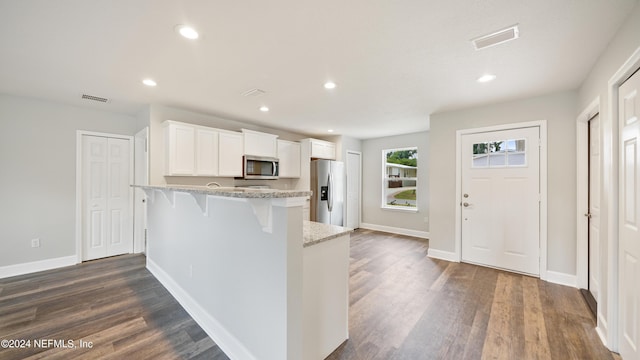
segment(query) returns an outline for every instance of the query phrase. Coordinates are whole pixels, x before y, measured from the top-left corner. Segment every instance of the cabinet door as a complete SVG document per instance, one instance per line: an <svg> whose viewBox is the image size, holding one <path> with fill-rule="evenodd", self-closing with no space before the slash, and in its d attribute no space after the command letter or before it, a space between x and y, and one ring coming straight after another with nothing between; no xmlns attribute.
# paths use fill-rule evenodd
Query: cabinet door
<svg viewBox="0 0 640 360"><path fill-rule="evenodd" d="M300 167L301 151L300 143L292 142L291 141L277 140L278 150L278 155L280 168L279 172L279 176L283 178L299 178L301 173Z"/></svg>
<svg viewBox="0 0 640 360"><path fill-rule="evenodd" d="M196 148L195 155L196 153L195 174L201 176L218 176L218 132L210 129L198 128L196 130Z"/></svg>
<svg viewBox="0 0 640 360"><path fill-rule="evenodd" d="M244 141L244 155L253 155L267 157L277 157L277 146L276 144L277 136L270 134L251 131L243 129Z"/></svg>
<svg viewBox="0 0 640 360"><path fill-rule="evenodd" d="M317 158L335 160L336 156L335 149L335 144L328 142L315 140L311 140L311 158Z"/></svg>
<svg viewBox="0 0 640 360"><path fill-rule="evenodd" d="M195 152L194 139L195 129L193 126L171 123L165 129L165 136L166 140L165 149L167 152L165 163L165 175L193 175L195 168Z"/></svg>
<svg viewBox="0 0 640 360"><path fill-rule="evenodd" d="M243 137L242 133L221 132L219 134L218 161L219 168L218 175L221 176L230 176L228 177L242 176Z"/></svg>

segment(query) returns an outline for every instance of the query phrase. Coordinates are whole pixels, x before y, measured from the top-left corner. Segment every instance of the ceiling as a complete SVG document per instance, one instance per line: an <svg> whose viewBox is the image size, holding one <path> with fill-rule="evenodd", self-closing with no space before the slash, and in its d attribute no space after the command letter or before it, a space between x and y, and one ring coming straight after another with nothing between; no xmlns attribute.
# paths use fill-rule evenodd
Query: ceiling
<svg viewBox="0 0 640 360"><path fill-rule="evenodd" d="M160 104L315 136L329 135L328 131L363 139L428 130L430 113L578 88L637 0L366 0L270 0L199 1L155 0L0 0L0 93L49 99L80 106L96 107L109 111L137 114L146 104ZM469 40L518 23L520 39L475 52ZM196 40L188 40L175 33L176 24L189 24L202 35ZM105 104L79 99L83 93L111 99ZM487 72L497 75L495 82L477 84L476 79ZM264 95L249 98L241 95L254 87L266 91ZM141 84L143 78L152 78L159 84L151 89ZM338 85L330 91L322 86L329 79ZM269 112L258 111L263 104L270 108Z"/></svg>

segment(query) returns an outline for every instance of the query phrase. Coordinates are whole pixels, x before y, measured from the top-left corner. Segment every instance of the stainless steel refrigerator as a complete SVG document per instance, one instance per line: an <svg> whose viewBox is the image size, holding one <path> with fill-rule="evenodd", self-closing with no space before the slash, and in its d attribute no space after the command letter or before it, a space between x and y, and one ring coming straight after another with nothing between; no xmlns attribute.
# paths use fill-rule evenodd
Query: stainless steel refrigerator
<svg viewBox="0 0 640 360"><path fill-rule="evenodd" d="M343 226L343 214L345 194L345 180L344 163L336 161L326 160L313 160L311 163L311 189L313 192L311 199L310 219L317 222L341 226Z"/></svg>

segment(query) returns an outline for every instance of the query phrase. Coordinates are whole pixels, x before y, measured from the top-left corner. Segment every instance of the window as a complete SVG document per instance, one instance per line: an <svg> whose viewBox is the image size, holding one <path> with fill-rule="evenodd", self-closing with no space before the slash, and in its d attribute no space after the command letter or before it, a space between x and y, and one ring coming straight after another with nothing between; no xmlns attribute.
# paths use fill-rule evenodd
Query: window
<svg viewBox="0 0 640 360"><path fill-rule="evenodd" d="M499 141L478 143L473 144L473 155L472 168L521 167L526 166L525 139L511 139Z"/></svg>
<svg viewBox="0 0 640 360"><path fill-rule="evenodd" d="M391 209L409 210L413 211L417 211L417 188L418 152L417 147L408 147L410 148L388 149L382 151L383 177L383 181L382 208Z"/></svg>

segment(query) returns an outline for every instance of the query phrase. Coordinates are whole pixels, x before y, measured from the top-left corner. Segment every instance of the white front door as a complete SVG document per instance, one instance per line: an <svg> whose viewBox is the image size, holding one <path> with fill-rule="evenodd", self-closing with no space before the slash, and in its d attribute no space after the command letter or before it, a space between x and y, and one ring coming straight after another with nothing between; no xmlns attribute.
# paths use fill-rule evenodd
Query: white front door
<svg viewBox="0 0 640 360"><path fill-rule="evenodd" d="M82 135L82 196L83 200L82 209L83 260L88 260L132 252L133 226L130 204L131 191L130 184L130 142L124 139Z"/></svg>
<svg viewBox="0 0 640 360"><path fill-rule="evenodd" d="M600 204L600 150L600 119L598 114L589 121L589 179L588 206L589 210L588 217L588 276L589 280L588 289L596 301L599 301L600 285L599 286L600 272Z"/></svg>
<svg viewBox="0 0 640 360"><path fill-rule="evenodd" d="M540 229L540 152L539 147L540 127L523 128L477 133L463 135L461 143L462 165L461 193L462 237L462 261L469 262L528 274L539 275Z"/></svg>
<svg viewBox="0 0 640 360"><path fill-rule="evenodd" d="M346 209L346 219L345 226L354 229L359 228L360 224L360 210L361 176L361 152L347 151L347 189L346 196L347 200Z"/></svg>
<svg viewBox="0 0 640 360"><path fill-rule="evenodd" d="M620 335L620 353L624 359L640 359L640 207L640 97L638 93L640 89L640 72L636 73L619 87L619 107L620 125L622 132L621 140L620 191L619 239L620 243L619 254L619 303Z"/></svg>

